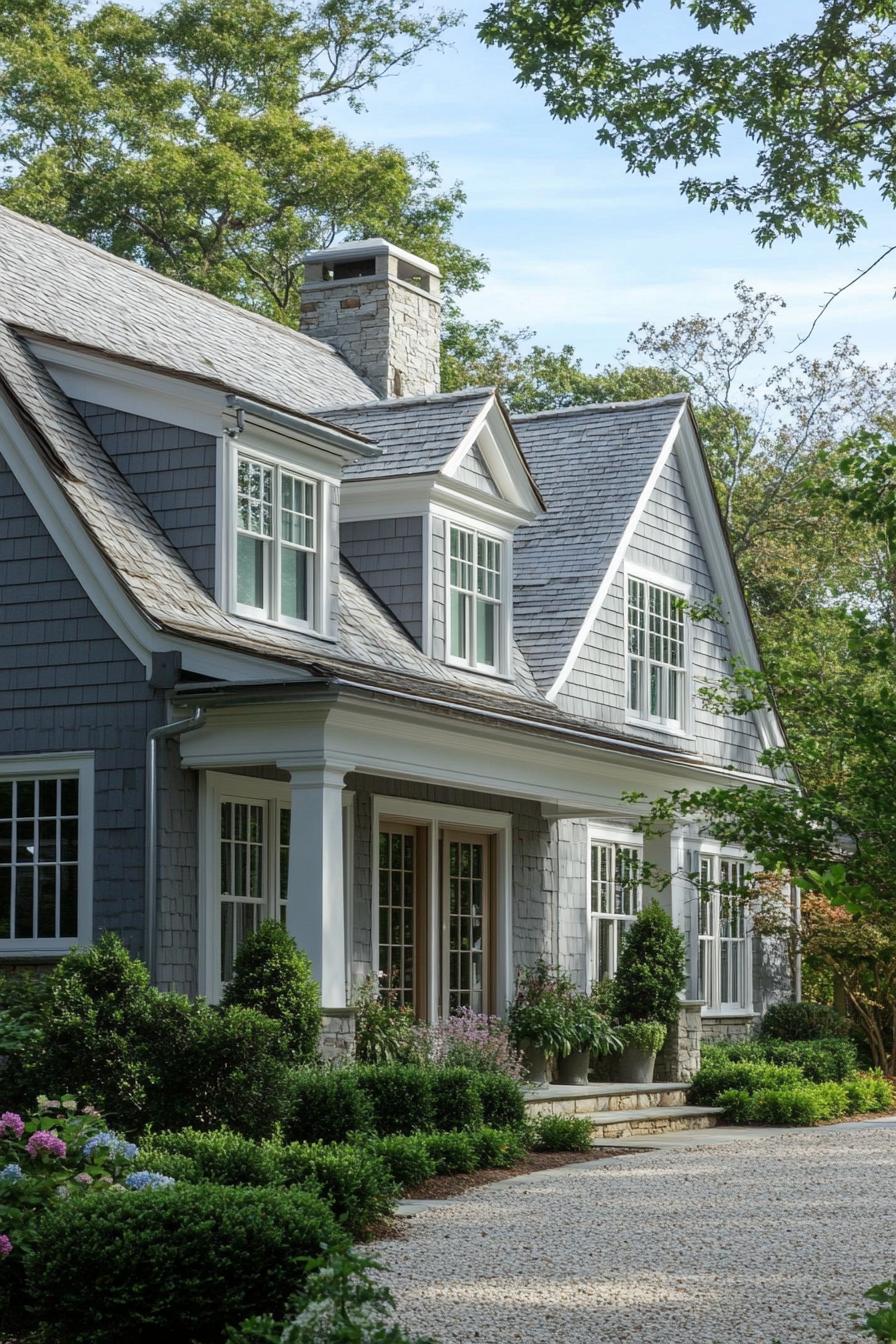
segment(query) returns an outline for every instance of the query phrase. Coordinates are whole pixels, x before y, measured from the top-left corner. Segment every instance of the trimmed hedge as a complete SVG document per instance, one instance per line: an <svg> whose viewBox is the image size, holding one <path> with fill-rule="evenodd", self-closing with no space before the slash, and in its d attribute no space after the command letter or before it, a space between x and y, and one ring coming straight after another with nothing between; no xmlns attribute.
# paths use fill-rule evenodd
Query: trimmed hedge
<svg viewBox="0 0 896 1344"><path fill-rule="evenodd" d="M309 1069L295 1070L290 1074L283 1128L284 1136L288 1141L311 1142L344 1142L353 1133L373 1132L374 1114L369 1095L360 1087L358 1070L350 1067L330 1069Z"/></svg>
<svg viewBox="0 0 896 1344"><path fill-rule="evenodd" d="M409 1133L433 1129L435 1115L433 1086L436 1069L410 1064L383 1064L374 1066L363 1066L356 1071L359 1086L371 1104L374 1129L378 1134Z"/></svg>
<svg viewBox="0 0 896 1344"><path fill-rule="evenodd" d="M890 1109L893 1104L892 1087L881 1074L866 1074L845 1082L803 1083L760 1088L752 1092L745 1088L730 1088L721 1092L716 1100L725 1110L726 1118L735 1124L780 1125L815 1125L823 1121L835 1120L847 1115Z"/></svg>
<svg viewBox="0 0 896 1344"><path fill-rule="evenodd" d="M463 1132L444 1132L427 1134L423 1136L428 1152L435 1165L437 1175L448 1175L475 1171L479 1167L477 1147L471 1134Z"/></svg>
<svg viewBox="0 0 896 1344"><path fill-rule="evenodd" d="M483 1169L491 1168L496 1169L511 1167L524 1159L526 1155L526 1146L519 1130L514 1128L499 1129L488 1126L484 1126L470 1136L475 1146L478 1168Z"/></svg>
<svg viewBox="0 0 896 1344"><path fill-rule="evenodd" d="M763 1089L783 1087L797 1087L807 1081L798 1067L771 1064L760 1060L746 1060L741 1062L713 1061L701 1068L691 1084L689 1092L689 1103L695 1105L713 1105L722 1092L730 1090L741 1090L750 1094Z"/></svg>
<svg viewBox="0 0 896 1344"><path fill-rule="evenodd" d="M281 1143L274 1141L256 1143L226 1131L207 1133L189 1130L155 1135L141 1148L141 1160L163 1173L177 1176L177 1172L166 1164L166 1157L191 1163L194 1179L223 1186L283 1186L306 1185L325 1200L336 1216L352 1233L359 1233L392 1210L396 1186L386 1166L368 1145Z"/></svg>
<svg viewBox="0 0 896 1344"><path fill-rule="evenodd" d="M806 1078L814 1082L842 1082L854 1076L858 1065L856 1044L852 1041L842 1038L830 1038L810 1041L786 1041L774 1039L760 1039L742 1042L724 1043L707 1046L703 1052L704 1067L711 1068L732 1062L765 1061L781 1065L793 1065L800 1068Z"/></svg>
<svg viewBox="0 0 896 1344"><path fill-rule="evenodd" d="M483 1121L485 1125L501 1130L509 1128L521 1130L525 1124L526 1114L522 1091L519 1084L508 1076L497 1073L477 1073L476 1082L482 1107Z"/></svg>
<svg viewBox="0 0 896 1344"><path fill-rule="evenodd" d="M86 1199L61 1200L42 1217L37 1243L26 1264L28 1293L44 1328L69 1344L156 1344L163 1340L189 1340L199 1344L219 1344L226 1327L263 1312L279 1314L306 1278L308 1258L347 1242L331 1212L321 1200L305 1191L201 1185L172 1187L133 1194L111 1191Z"/></svg>
<svg viewBox="0 0 896 1344"><path fill-rule="evenodd" d="M431 1077L432 1099L432 1120L434 1128L439 1131L451 1131L468 1130L481 1127L483 1120L483 1107L477 1074L467 1068L450 1066L433 1070Z"/></svg>
<svg viewBox="0 0 896 1344"><path fill-rule="evenodd" d="M760 1037L794 1041L803 1041L847 1037L851 1034L851 1026L848 1020L834 1008L828 1005L805 1002L795 1003L783 1002L771 1006L766 1012L760 1025Z"/></svg>
<svg viewBox="0 0 896 1344"><path fill-rule="evenodd" d="M377 1138L372 1142L372 1150L380 1159L399 1188L403 1190L415 1187L436 1174L436 1164L431 1154L424 1135L418 1133L411 1135L390 1135Z"/></svg>
<svg viewBox="0 0 896 1344"><path fill-rule="evenodd" d="M532 1145L536 1150L553 1152L572 1151L586 1152L590 1150L593 1132L592 1123L586 1117L559 1114L538 1116L533 1125Z"/></svg>

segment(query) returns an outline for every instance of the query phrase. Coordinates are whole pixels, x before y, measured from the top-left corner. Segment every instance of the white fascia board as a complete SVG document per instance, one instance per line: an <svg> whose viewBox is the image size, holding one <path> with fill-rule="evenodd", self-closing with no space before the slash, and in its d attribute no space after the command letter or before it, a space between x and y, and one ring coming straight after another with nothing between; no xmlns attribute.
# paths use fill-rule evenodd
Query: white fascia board
<svg viewBox="0 0 896 1344"><path fill-rule="evenodd" d="M462 463L477 442L497 487L507 504L522 512L524 521L531 521L544 510L534 491L517 445L494 394L475 418L462 439L443 466L440 474L445 478L454 479Z"/></svg>
<svg viewBox="0 0 896 1344"><path fill-rule="evenodd" d="M683 485L694 519L714 588L721 601L731 652L751 668L760 669L761 660L735 564L721 526L716 525L718 509L711 480L690 420L686 416L678 444L677 459ZM784 735L776 714L769 710L757 710L752 715L764 749L784 746Z"/></svg>
<svg viewBox="0 0 896 1344"><path fill-rule="evenodd" d="M140 368L115 359L36 339L29 339L27 345L70 399L90 402L120 411L214 436L220 435L227 406L225 393L187 380Z"/></svg>
<svg viewBox="0 0 896 1344"><path fill-rule="evenodd" d="M670 430L617 545L600 585L584 619L560 672L545 697L550 701L554 701L569 677L613 583L646 507L675 446L687 403L683 403Z"/></svg>
<svg viewBox="0 0 896 1344"><path fill-rule="evenodd" d="M575 741L539 738L524 729L482 719L475 733L468 722L452 721L428 712L423 707L343 700L329 704L276 701L252 706L217 707L204 698L207 719L202 729L181 739L183 765L198 769L217 769L275 764L284 769L321 761L344 770L478 791L484 794L524 798L564 808L566 816L638 816L648 808L622 803L623 792L641 792L651 798L672 789L738 783L775 787L769 779L669 759L660 760ZM177 702L190 705L189 691L182 687Z"/></svg>
<svg viewBox="0 0 896 1344"><path fill-rule="evenodd" d="M11 412L0 420L0 454L94 607L116 635L142 664L149 677L154 652L180 651L185 669L220 680L303 680L306 674L294 665L277 663L165 632L135 605L115 576L113 569Z"/></svg>
<svg viewBox="0 0 896 1344"><path fill-rule="evenodd" d="M461 481L438 474L429 474L383 477L361 480L343 479L340 494L340 515L342 520L349 522L416 516L448 511L474 522L482 522L511 532L531 518L530 512L496 496L487 495Z"/></svg>

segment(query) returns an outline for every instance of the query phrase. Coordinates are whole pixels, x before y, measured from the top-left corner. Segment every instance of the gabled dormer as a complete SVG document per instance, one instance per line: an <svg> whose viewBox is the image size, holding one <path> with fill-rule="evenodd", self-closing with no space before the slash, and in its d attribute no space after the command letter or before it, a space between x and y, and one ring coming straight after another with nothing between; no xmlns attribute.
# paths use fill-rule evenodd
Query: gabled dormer
<svg viewBox="0 0 896 1344"><path fill-rule="evenodd" d="M321 411L327 421L370 438L382 451L382 457L346 466L341 497L340 545L344 555L402 622L420 647L438 660L493 676L513 676L513 536L516 528L537 516L544 507L499 396L491 389L473 389L456 393L401 399Z"/></svg>

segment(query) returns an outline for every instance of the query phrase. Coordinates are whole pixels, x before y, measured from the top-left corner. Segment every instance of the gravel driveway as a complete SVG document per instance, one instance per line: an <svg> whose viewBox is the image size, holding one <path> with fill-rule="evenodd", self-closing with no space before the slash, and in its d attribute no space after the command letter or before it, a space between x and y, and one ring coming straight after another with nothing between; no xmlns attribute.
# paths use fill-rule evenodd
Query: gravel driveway
<svg viewBox="0 0 896 1344"><path fill-rule="evenodd" d="M405 1226L405 1240L380 1242L370 1250L382 1261L405 1327L434 1336L442 1344L555 1344L847 1344L862 1340L851 1321L866 1287L896 1274L896 1127L853 1126L787 1133L704 1148L630 1153L589 1166L573 1166L484 1187L415 1214Z"/></svg>

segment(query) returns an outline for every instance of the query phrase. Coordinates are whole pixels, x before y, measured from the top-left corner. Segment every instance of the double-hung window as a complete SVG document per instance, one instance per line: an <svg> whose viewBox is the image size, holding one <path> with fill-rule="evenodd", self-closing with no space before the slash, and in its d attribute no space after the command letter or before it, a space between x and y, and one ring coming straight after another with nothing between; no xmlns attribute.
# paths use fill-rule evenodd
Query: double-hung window
<svg viewBox="0 0 896 1344"><path fill-rule="evenodd" d="M600 981L615 975L621 946L641 906L642 895L640 879L641 853L636 846L593 840L590 855L590 932L591 980Z"/></svg>
<svg viewBox="0 0 896 1344"><path fill-rule="evenodd" d="M314 627L319 624L316 602L320 501L320 485L283 465L241 454L237 456L235 506L235 607L239 613L293 626Z"/></svg>
<svg viewBox="0 0 896 1344"><path fill-rule="evenodd" d="M501 541L471 529L451 525L449 543L449 651L452 660L485 670L496 670L500 667L503 633L503 545Z"/></svg>
<svg viewBox="0 0 896 1344"><path fill-rule="evenodd" d="M749 942L744 893L749 880L749 868L743 859L715 855L701 855L699 859L699 882L697 915L699 952L698 991L708 1011L727 1012L748 1012L752 999L750 983Z"/></svg>
<svg viewBox="0 0 896 1344"><path fill-rule="evenodd" d="M630 574L627 579L627 709L631 717L660 726L680 729L684 727L687 691L686 680L686 627L683 595Z"/></svg>
<svg viewBox="0 0 896 1344"><path fill-rule="evenodd" d="M0 761L0 954L55 952L91 939L90 908L92 873L92 757L36 758L33 773L23 761L20 767Z"/></svg>

